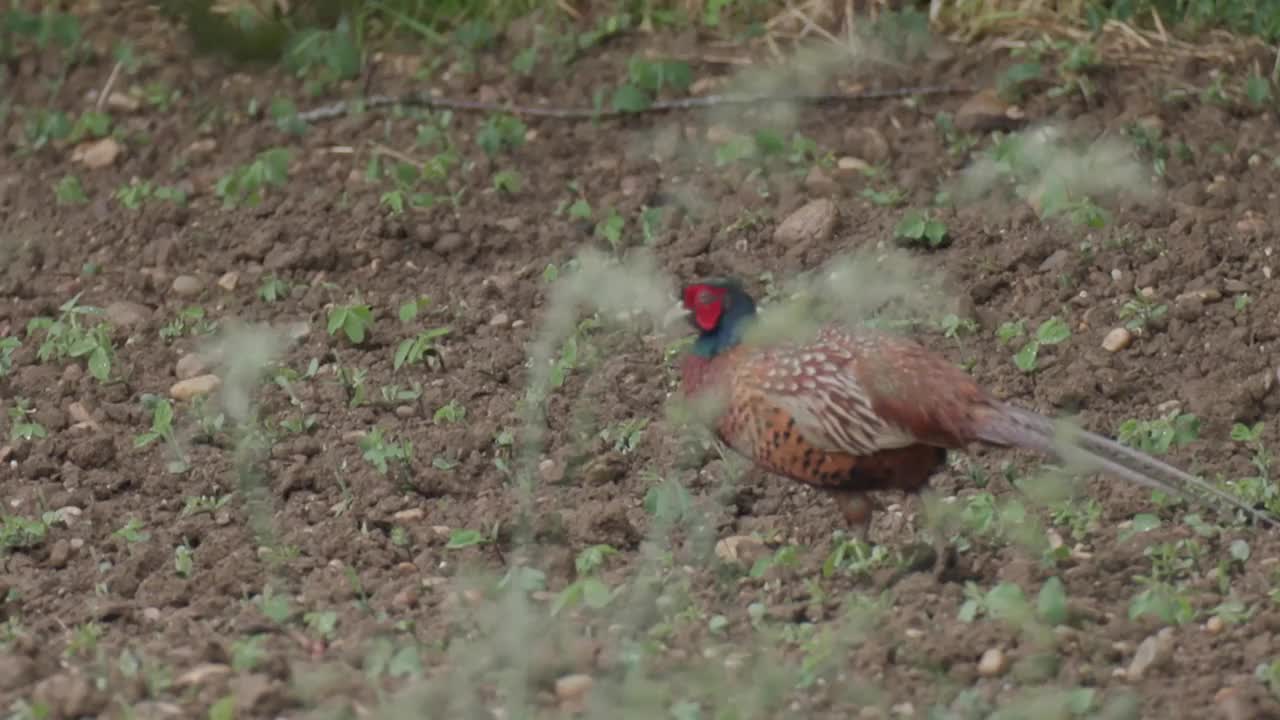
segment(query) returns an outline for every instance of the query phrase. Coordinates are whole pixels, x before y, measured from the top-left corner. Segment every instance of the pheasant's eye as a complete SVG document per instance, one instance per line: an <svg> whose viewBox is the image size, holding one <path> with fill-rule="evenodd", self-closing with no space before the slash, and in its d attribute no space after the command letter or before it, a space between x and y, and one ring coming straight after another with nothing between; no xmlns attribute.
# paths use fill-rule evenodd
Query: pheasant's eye
<svg viewBox="0 0 1280 720"><path fill-rule="evenodd" d="M715 296L709 291L703 290L697 295L696 302L698 306L705 306L713 304L715 301Z"/></svg>

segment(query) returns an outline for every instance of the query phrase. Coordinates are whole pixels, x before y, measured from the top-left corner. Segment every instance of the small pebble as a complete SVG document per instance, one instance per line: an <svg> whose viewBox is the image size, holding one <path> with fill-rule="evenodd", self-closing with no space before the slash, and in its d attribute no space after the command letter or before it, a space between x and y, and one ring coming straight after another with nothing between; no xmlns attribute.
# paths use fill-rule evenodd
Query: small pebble
<svg viewBox="0 0 1280 720"><path fill-rule="evenodd" d="M555 695L562 701L580 701L592 687L595 680L589 675L579 673L562 676L555 681Z"/></svg>
<svg viewBox="0 0 1280 720"><path fill-rule="evenodd" d="M181 357L177 362L175 366L175 376L181 380L185 380L206 374L208 370L208 366L204 359L197 354L190 353Z"/></svg>
<svg viewBox="0 0 1280 720"><path fill-rule="evenodd" d="M218 279L217 284L221 289L230 292L235 290L238 285L239 275L237 272L231 271L224 274Z"/></svg>
<svg viewBox="0 0 1280 720"><path fill-rule="evenodd" d="M177 295L184 297L192 297L198 295L203 289L203 283L197 278L191 275L179 275L172 282L172 291Z"/></svg>
<svg viewBox="0 0 1280 720"><path fill-rule="evenodd" d="M488 323L491 326L506 326L511 322L508 314L504 312L500 312L493 316Z"/></svg>
<svg viewBox="0 0 1280 720"><path fill-rule="evenodd" d="M1219 616L1213 616L1208 619L1205 624L1205 630L1212 634L1220 634L1225 628L1225 623Z"/></svg>
<svg viewBox="0 0 1280 720"><path fill-rule="evenodd" d="M1117 327L1108 332L1104 338L1102 344L1103 349L1109 352L1115 353L1128 347L1132 341L1132 334L1127 328L1121 327Z"/></svg>
<svg viewBox="0 0 1280 720"><path fill-rule="evenodd" d="M181 380L170 387L170 395L181 402L212 393L220 387L222 381L217 375L207 374Z"/></svg>
<svg viewBox="0 0 1280 720"><path fill-rule="evenodd" d="M994 677L1003 674L1007 666L1007 659L1003 651L998 648L988 648L982 655L977 666L978 673L985 677Z"/></svg>
<svg viewBox="0 0 1280 720"><path fill-rule="evenodd" d="M1172 628L1165 627L1156 634L1144 639L1137 649L1132 660L1125 673L1125 677L1131 682L1138 682L1152 667L1157 667L1170 655L1173 648L1174 640Z"/></svg>

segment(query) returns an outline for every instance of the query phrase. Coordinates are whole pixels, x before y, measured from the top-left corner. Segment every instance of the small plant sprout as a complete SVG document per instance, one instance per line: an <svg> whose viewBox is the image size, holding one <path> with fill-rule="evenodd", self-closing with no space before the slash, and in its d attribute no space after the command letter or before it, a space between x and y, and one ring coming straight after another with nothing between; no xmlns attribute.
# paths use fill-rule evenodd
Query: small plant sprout
<svg viewBox="0 0 1280 720"><path fill-rule="evenodd" d="M167 465L170 472L177 474L185 472L189 469L183 449L178 441L173 428L174 410L169 399L145 393L142 397L142 405L152 412L152 423L151 430L135 437L135 448L144 448L159 439L163 439L171 450L173 457Z"/></svg>
<svg viewBox="0 0 1280 720"><path fill-rule="evenodd" d="M1151 323L1161 321L1167 316L1168 305L1157 303L1154 299L1138 292L1135 297L1125 302L1119 312L1120 319L1125 320L1125 327L1135 333L1141 334Z"/></svg>
<svg viewBox="0 0 1280 720"><path fill-rule="evenodd" d="M45 316L33 318L27 323L27 335L31 336L38 331L44 331L44 338L37 350L37 359L43 362L68 358L77 359L86 358L89 373L101 382L106 382L110 376L114 355L110 337L110 328L106 323L99 322L89 327L82 326L82 318L101 314L101 310L94 307L77 305L80 295L78 294L59 307L59 315L56 319Z"/></svg>
<svg viewBox="0 0 1280 720"><path fill-rule="evenodd" d="M8 409L8 415L10 422L10 438L14 440L33 440L47 437L47 430L43 425L31 418L35 411L32 407L29 399L17 396L14 400L14 406Z"/></svg>
<svg viewBox="0 0 1280 720"><path fill-rule="evenodd" d="M1055 345L1066 341L1070 336L1070 330L1065 321L1055 316L1044 321L1036 330L1035 335L1013 356L1014 364L1025 373L1031 373L1036 369L1039 352L1041 347L1047 345Z"/></svg>
<svg viewBox="0 0 1280 720"><path fill-rule="evenodd" d="M396 442L385 436L380 428L376 426L359 439L359 444L363 458L382 475L387 475L392 465L408 469L413 460L413 446L410 441Z"/></svg>
<svg viewBox="0 0 1280 720"><path fill-rule="evenodd" d="M327 332L331 337L341 330L351 343L358 345L363 343L369 328L372 324L372 309L368 304L353 303L342 305L337 305L328 313Z"/></svg>
<svg viewBox="0 0 1280 720"><path fill-rule="evenodd" d="M260 153L250 164L235 168L216 183L215 188L216 195L223 199L225 207L232 208L244 204L252 207L261 203L269 186L282 187L287 180L289 164L292 159L292 152L284 148L273 148Z"/></svg>
<svg viewBox="0 0 1280 720"><path fill-rule="evenodd" d="M934 249L944 246L949 240L948 229L943 222L930 216L928 212L915 209L911 209L906 212L894 229L894 236L900 240L904 245L919 245Z"/></svg>

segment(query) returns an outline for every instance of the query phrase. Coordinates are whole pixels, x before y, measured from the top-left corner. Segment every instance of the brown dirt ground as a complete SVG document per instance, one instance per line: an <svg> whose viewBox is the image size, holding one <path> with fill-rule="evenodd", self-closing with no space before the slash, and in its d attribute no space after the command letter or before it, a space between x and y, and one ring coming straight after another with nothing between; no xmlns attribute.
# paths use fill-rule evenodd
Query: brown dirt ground
<svg viewBox="0 0 1280 720"><path fill-rule="evenodd" d="M300 82L277 71L242 71L173 46L174 33L145 11L130 10L88 26L96 48L130 36L156 60L130 82L163 80L183 93L172 109L115 114L127 133L126 152L106 169L73 167L68 146L19 154L22 125L10 114L0 186L0 335L22 336L26 323L80 292L82 305L140 304L140 317L115 331L117 382L101 385L76 364L37 363L34 340L18 350L0 398L29 397L48 438L10 444L0 478L5 513L28 517L70 506L81 511L33 547L0 554L0 618L10 623L0 655L0 705L44 699L60 717L146 707L148 717L203 715L210 704L234 690L246 717L293 716L348 701L371 704L379 697L359 672L370 642L392 633L417 635L429 671L469 626L455 617L457 567L502 568L500 551L445 549L450 528L487 529L515 518L515 495L494 457L514 460L493 438L518 426L528 352L548 296L541 272L592 242L591 226L552 214L575 179L596 207L613 206L628 218L661 201L686 206L653 245L662 269L681 279L707 273L784 277L889 239L900 212L866 202L860 177L832 184L841 217L831 240L781 248L771 238L779 221L815 195L794 171L770 174L765 198L750 179L682 153L654 152L664 131L703 137L707 118L695 113L602 122L528 121L536 136L500 162L524 175L525 187L510 198L490 189L491 162L470 141L483 116L458 113L453 122L465 159L451 189L467 188L459 204L389 217L363 173L372 141L411 153L418 120L382 112L322 123L296 139L242 115L250 100L279 92L309 107ZM981 332L957 342L933 333L923 338L1014 402L1050 412L1079 412L1085 426L1112 434L1126 417L1155 418L1170 401L1202 419L1201 439L1171 452L1175 462L1235 478L1250 473L1249 451L1227 437L1232 423L1269 420L1280 403L1272 382L1280 300L1270 287L1277 181L1269 148L1280 147L1274 116L1158 100L1168 88L1208 86L1210 68L1189 64L1115 71L1102 80L1095 104L1034 94L1024 107L1031 119L1055 119L1082 133L1117 132L1142 117L1193 149L1193 160L1171 157L1155 204L1113 206L1113 224L1091 236L1094 253L1076 252L1085 234L1077 227L976 208L944 215L955 243L918 259L948 275L970 302ZM1215 634L1196 621L1173 629L1176 651L1137 681L1116 675L1160 623L1127 617L1148 544L1192 537L1171 510L1158 530L1122 543L1115 526L1152 507L1146 492L1091 479L1087 489L1102 502L1100 526L1083 540L1093 559L1065 560L1053 571L1016 546L973 542L941 584L924 572L886 583L892 600L885 623L787 712L815 716L856 714L837 676L881 689L880 706L920 717L965 687L994 702L1018 683L976 674L982 650L1001 646L1015 662L1033 655L1015 631L993 622L955 623L966 583L1019 582L1032 598L1047 576L1058 573L1089 620L1059 634L1060 664L1049 685L1137 691L1143 717L1209 717L1219 689L1236 687L1259 716L1277 711L1253 670L1273 658L1280 616L1270 597L1278 540L1238 526L1204 542L1207 556L1186 578L1194 607L1206 612L1226 599L1213 572L1232 539L1248 538L1254 554L1230 585L1254 615ZM663 410L674 377L658 338L601 334L595 371L575 373L549 404L549 456L570 469L537 492L547 589L555 592L573 580L573 555L596 542L617 547L605 578L629 578L651 519L641 504L656 475L682 479L721 538L757 531L809 547L796 569L727 586L712 565L689 570L690 591L704 614L729 618L728 642L697 622L664 642L671 664L754 632L745 606L762 600L777 624L833 621L844 596L876 590L882 578L818 574L839 523L827 498L772 478L749 476L725 510L712 507L723 462L701 453L691 465ZM132 439L150 427L140 396L168 393L179 357L198 348L196 338L161 339L160 329L192 303L214 319L307 323L311 331L281 359L300 373L315 358L322 371L293 386L303 411L271 383L256 396L268 425L313 413L313 430L279 438L265 462L271 522L288 553L275 574L257 547L241 492L217 512L183 515L186 498L236 492L232 441L225 429L190 445L190 471L170 474L162 442L136 450ZM882 132L893 179L920 206L962 162L948 155L933 118L965 101L959 97L800 110L797 129L839 155L864 153L862 127ZM509 50L481 56L479 71L449 89L580 105L600 83L620 77L637 41L625 39L588 54L567 77L509 80ZM211 189L217 177L266 148L287 144L297 150L289 182L258 207L224 211ZM41 79L53 72L51 58L29 57L10 69L15 105L82 109L111 69L101 57L74 69L52 103ZM433 299L425 322L453 327L442 344L443 368L392 371L391 352L405 334L394 308L420 293ZM1000 321L1025 317L1033 325L1056 313L1075 331L1067 344L1047 350L1039 373L1021 374L993 336ZM975 49L875 78L885 86L988 79L1008 55ZM1133 288L1150 286L1170 308L1169 317L1121 353L1099 348ZM402 484L365 464L352 434L375 426L414 443L416 469ZM376 326L357 347L324 332L326 307L358 293L375 308ZM132 177L190 189L187 208L157 201L128 212L110 197ZM193 668L230 662L234 641L263 634L263 657L253 670L186 679ZM652 418L636 450L622 455L582 434L632 418ZM115 662L126 647L189 682L152 691ZM285 626L268 621L250 599L270 583L292 598L296 616ZM541 683L573 669L604 675L605 660L564 652L545 664ZM371 403L352 408L332 364L365 370ZM49 189L69 171L78 174L91 201L84 206L55 206ZM313 609L338 612L337 632L318 643L298 616ZM255 292L270 272L294 285L286 300L266 304ZM997 469L1008 455L980 454L998 498L1016 494ZM912 533L891 513L875 529L882 543L907 543ZM417 401L378 403L380 387L422 383ZM299 689L300 668L338 671L321 690ZM466 423L439 425L433 412L452 399L467 408ZM204 288L194 297L177 297L170 286L178 274L196 274ZM1175 304L1176 295L1207 287L1226 294L1217 302ZM174 572L174 548L185 542L194 550L191 579ZM935 480L942 494L972 495L960 472ZM115 534L131 518L141 522L150 539L129 544ZM376 84L386 92L413 84L385 67ZM93 649L74 644L90 620L102 633ZM696 40L657 38L647 44L697 50ZM695 63L698 78L728 73L725 65ZM189 405L179 404L179 431L195 431ZM213 282L229 271L240 276L231 292ZM1238 313L1232 297L1247 291L1253 304ZM1263 441L1275 446L1280 425L1269 424ZM202 138L216 141L212 153L192 149ZM783 650L800 663L799 642ZM202 122L216 108L227 121ZM589 404L594 420L574 419Z"/></svg>

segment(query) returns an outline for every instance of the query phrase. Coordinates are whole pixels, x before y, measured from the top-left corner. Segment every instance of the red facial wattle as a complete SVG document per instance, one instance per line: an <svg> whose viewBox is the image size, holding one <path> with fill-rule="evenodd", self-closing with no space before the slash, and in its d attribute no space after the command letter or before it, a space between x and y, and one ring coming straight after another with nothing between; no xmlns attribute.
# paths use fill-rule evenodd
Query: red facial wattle
<svg viewBox="0 0 1280 720"><path fill-rule="evenodd" d="M723 309L723 298L725 293L722 289L703 285L695 285L684 289L684 305L692 312L695 325L703 331L710 331L716 328L720 320Z"/></svg>

